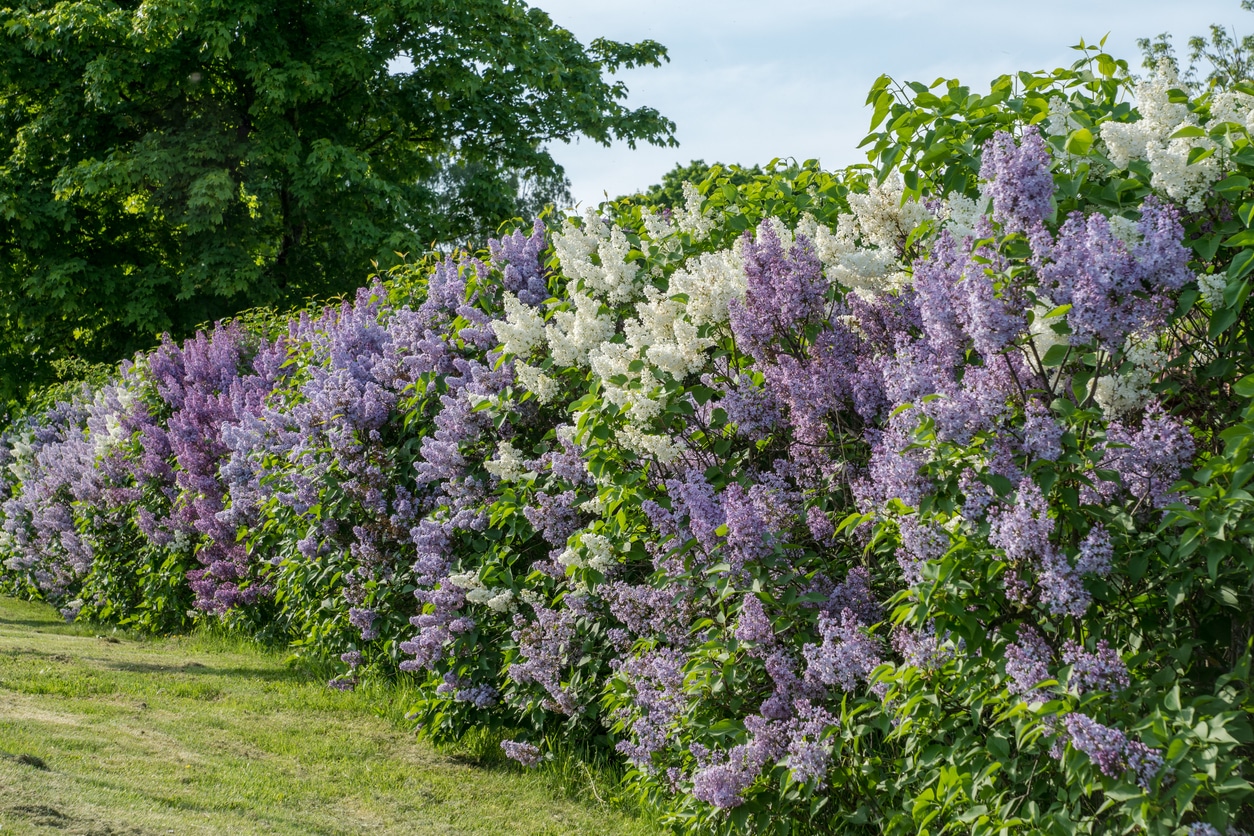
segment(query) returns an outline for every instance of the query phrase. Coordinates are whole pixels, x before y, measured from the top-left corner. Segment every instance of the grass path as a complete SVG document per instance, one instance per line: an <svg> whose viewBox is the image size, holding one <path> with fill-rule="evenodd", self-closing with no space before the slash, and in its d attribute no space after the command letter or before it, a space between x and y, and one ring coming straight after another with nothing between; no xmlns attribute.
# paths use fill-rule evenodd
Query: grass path
<svg viewBox="0 0 1254 836"><path fill-rule="evenodd" d="M158 834L506 834L644 834L647 826L607 807L573 801L559 793L552 779L503 768L479 768L419 743L372 707L370 695L339 692L284 664L282 657L242 643L202 636L140 641L123 635L98 636L88 628L63 624L51 608L0 598L0 833L123 836Z"/></svg>

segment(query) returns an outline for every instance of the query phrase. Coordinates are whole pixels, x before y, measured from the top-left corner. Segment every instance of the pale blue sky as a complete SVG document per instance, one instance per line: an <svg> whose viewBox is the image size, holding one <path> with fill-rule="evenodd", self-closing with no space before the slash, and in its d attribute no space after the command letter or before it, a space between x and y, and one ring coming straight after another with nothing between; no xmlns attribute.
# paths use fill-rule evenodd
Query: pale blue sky
<svg viewBox="0 0 1254 836"><path fill-rule="evenodd" d="M1233 27L1240 33L1254 32L1254 15L1241 10L1238 0L1066 0L1016 4L986 0L826 0L531 0L586 43L597 36L621 40L655 39L668 47L671 61L659 69L633 70L622 75L631 91L630 103L651 105L676 122L680 148L604 148L588 141L551 147L556 159L566 167L576 199L588 203L647 187L678 162L697 160L762 164L773 157L818 158L829 169L864 159L855 147L865 134L870 112L862 106L869 86L880 73L930 83L938 77L957 77L977 90L1002 73L1068 65L1074 60L1068 47L1082 37L1093 43L1109 32L1106 51L1139 66L1136 38L1171 31L1178 48L1213 22Z"/></svg>

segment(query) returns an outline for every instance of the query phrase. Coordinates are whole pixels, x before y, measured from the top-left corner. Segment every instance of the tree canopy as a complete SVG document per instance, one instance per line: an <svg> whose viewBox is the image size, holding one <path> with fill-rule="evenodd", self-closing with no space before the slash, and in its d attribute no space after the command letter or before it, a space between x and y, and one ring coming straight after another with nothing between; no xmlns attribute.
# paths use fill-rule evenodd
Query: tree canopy
<svg viewBox="0 0 1254 836"><path fill-rule="evenodd" d="M346 291L364 282L373 261L383 265L436 242L463 240L518 213L520 182L561 190L563 172L544 147L548 141L584 136L598 142L673 144L673 124L651 108L625 106L626 87L612 75L621 69L660 65L667 53L657 42L580 41L542 12L516 0L128 0L25 0L0 11L0 401L13 400L77 364L111 360L151 343L160 331L184 336L197 324L255 305L284 304Z"/></svg>

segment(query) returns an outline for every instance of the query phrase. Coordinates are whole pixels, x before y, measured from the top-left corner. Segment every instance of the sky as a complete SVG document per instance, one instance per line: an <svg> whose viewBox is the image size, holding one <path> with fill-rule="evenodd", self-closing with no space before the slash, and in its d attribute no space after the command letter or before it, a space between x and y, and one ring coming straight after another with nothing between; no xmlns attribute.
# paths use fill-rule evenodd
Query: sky
<svg viewBox="0 0 1254 836"><path fill-rule="evenodd" d="M958 78L977 92L1002 73L1069 66L1079 54L1068 49L1082 38L1093 44L1108 35L1105 51L1137 68L1142 59L1135 40L1168 32L1182 52L1190 35L1206 33L1213 22L1233 28L1240 34L1254 32L1254 14L1242 11L1238 0L1072 0L1018 4L993 0L685 0L529 0L586 43L599 36L621 41L655 40L668 47L670 62L661 67L630 70L619 75L630 90L629 105L654 107L677 124L678 148L629 147L622 143L606 148L592 142L554 143L549 150L568 173L575 199L584 205L649 187L678 162L762 164L775 157L816 158L828 169L866 160L856 147L866 133L871 111L864 106L867 91L879 74L930 83L940 77Z"/></svg>

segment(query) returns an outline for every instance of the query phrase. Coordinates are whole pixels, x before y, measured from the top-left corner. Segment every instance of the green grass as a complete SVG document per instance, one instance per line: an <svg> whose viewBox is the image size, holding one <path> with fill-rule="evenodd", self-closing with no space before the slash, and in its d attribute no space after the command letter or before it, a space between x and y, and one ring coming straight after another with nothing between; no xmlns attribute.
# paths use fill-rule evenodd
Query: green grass
<svg viewBox="0 0 1254 836"><path fill-rule="evenodd" d="M0 833L127 835L152 834L595 834L605 836L656 832L654 827L608 803L605 778L574 762L535 775L505 765L483 766L468 752L438 752L391 719L402 713L403 694L376 688L347 694L327 688L322 678L284 664L283 656L228 637L201 635L152 640L62 623L52 608L0 598Z"/></svg>

